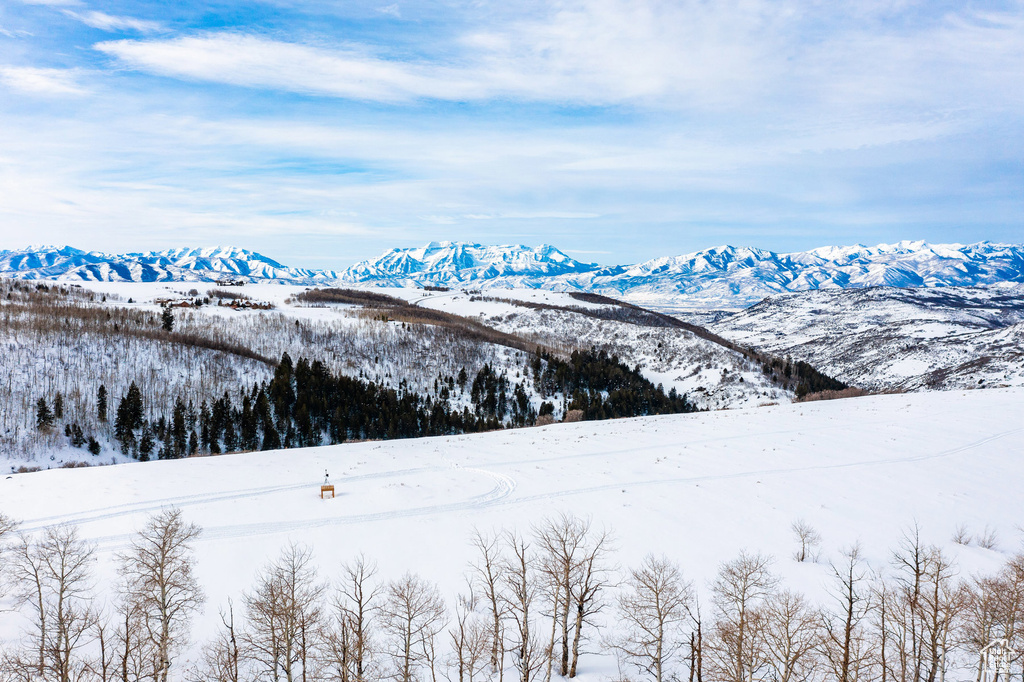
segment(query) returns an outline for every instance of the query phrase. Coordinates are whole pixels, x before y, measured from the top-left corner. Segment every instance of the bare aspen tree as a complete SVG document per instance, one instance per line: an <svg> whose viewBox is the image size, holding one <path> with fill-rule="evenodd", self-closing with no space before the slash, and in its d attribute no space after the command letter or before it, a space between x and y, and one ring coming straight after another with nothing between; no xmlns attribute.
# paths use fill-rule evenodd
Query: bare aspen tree
<svg viewBox="0 0 1024 682"><path fill-rule="evenodd" d="M193 572L193 544L202 532L198 525L185 522L180 509L169 509L151 517L143 528L133 537L130 549L119 557L121 575L128 590L127 598L134 601L141 614L154 658L152 665L154 682L167 682L173 658L177 651L186 644L192 616L201 608L205 598Z"/></svg>
<svg viewBox="0 0 1024 682"><path fill-rule="evenodd" d="M221 610L220 615L221 626L215 637L204 646L200 664L186 675L191 682L242 682L244 668L237 629L235 625L233 603L229 599L227 611Z"/></svg>
<svg viewBox="0 0 1024 682"><path fill-rule="evenodd" d="M32 613L32 631L31 638L34 642L34 658L32 667L40 678L44 675L46 668L46 649L49 632L49 611L47 607L48 585L46 580L45 561L40 547L27 536L22 535L16 547L12 573L18 590L18 605L26 608ZM19 656L17 661L11 661L12 667L22 666L28 668L28 659Z"/></svg>
<svg viewBox="0 0 1024 682"><path fill-rule="evenodd" d="M312 562L311 549L290 543L282 552L279 558L260 571L254 591L244 596L248 623L243 641L249 656L257 668L256 676L276 680L308 682L317 679L318 654L323 634L323 621L322 600L327 587L319 580Z"/></svg>
<svg viewBox="0 0 1024 682"><path fill-rule="evenodd" d="M374 620L379 607L378 601L382 587L374 582L377 571L377 565L361 555L342 567L342 574L333 599L336 627L330 642L332 664L335 670L334 676L343 682L364 682L372 672L374 649L373 634Z"/></svg>
<svg viewBox="0 0 1024 682"><path fill-rule="evenodd" d="M552 615L560 642L559 673L563 677L568 675L570 662L570 626L571 594L574 583L578 581L579 559L591 521L577 518L571 514L563 513L556 517L547 519L533 531L541 556L540 569L545 578L548 593L552 600L553 611Z"/></svg>
<svg viewBox="0 0 1024 682"><path fill-rule="evenodd" d="M843 551L841 563L830 563L834 578L832 592L834 604L832 608L827 610L823 619L825 634L822 650L831 675L839 682L858 682L867 671L871 658L870 643L865 622L871 607L871 594L868 576L859 544L855 544Z"/></svg>
<svg viewBox="0 0 1024 682"><path fill-rule="evenodd" d="M918 528L914 526L906 532L893 556L894 575L879 592L881 612L880 647L884 653L883 675L897 682L934 682L944 676L947 657L959 642L959 636L969 637L968 633L954 635L967 604L967 591L955 578L955 569L946 556L935 546L926 546L921 542Z"/></svg>
<svg viewBox="0 0 1024 682"><path fill-rule="evenodd" d="M569 678L575 678L577 673L581 642L584 638L583 629L585 624L591 625L591 618L603 609L602 593L610 577L610 573L605 563L607 553L610 549L610 536L605 530L592 535L588 533L580 557L576 572L576 580L571 583L569 597L574 613L574 625Z"/></svg>
<svg viewBox="0 0 1024 682"><path fill-rule="evenodd" d="M129 599L130 589L122 585L120 598L116 605L115 620L115 628L113 632L114 662L117 679L123 682L135 682L153 676L153 662L157 659L152 654L152 642L146 635L145 615L137 601Z"/></svg>
<svg viewBox="0 0 1024 682"><path fill-rule="evenodd" d="M392 663L392 677L400 682L413 682L419 679L420 668L427 668L432 682L436 681L435 639L445 626L446 609L437 587L415 575L406 573L401 579L388 583L381 611L381 627L387 637L387 651Z"/></svg>
<svg viewBox="0 0 1024 682"><path fill-rule="evenodd" d="M805 682L815 679L820 668L818 652L823 639L820 614L810 606L802 595L786 590L779 590L768 597L761 609L761 616L763 625L761 640L764 650L764 657L774 682Z"/></svg>
<svg viewBox="0 0 1024 682"><path fill-rule="evenodd" d="M955 635L965 608L966 594L963 586L956 578L956 569L952 562L939 548L933 547L930 551L920 602L924 657L923 682L938 682L945 679L948 657L956 646Z"/></svg>
<svg viewBox="0 0 1024 682"><path fill-rule="evenodd" d="M693 601L693 588L691 583L685 580L679 567L666 558L648 555L638 568L631 569L616 603L621 632L609 642L625 662L646 678L659 682L675 678L673 664L688 642L685 632L685 624L691 613L690 606Z"/></svg>
<svg viewBox="0 0 1024 682"><path fill-rule="evenodd" d="M503 573L505 583L504 598L508 615L514 625L512 646L513 664L519 675L519 682L530 682L545 663L545 651L538 641L535 629L535 609L540 590L540 582L537 575L537 561L532 548L525 538L513 531L506 533L507 556Z"/></svg>
<svg viewBox="0 0 1024 682"><path fill-rule="evenodd" d="M499 675L499 682L503 679L504 657L505 650L503 620L506 615L506 603L501 594L505 579L504 571L505 564L501 554L500 536L496 534L486 535L475 529L471 542L478 553L477 561L472 566L475 581L489 609L490 614L489 629L491 637L491 648L490 663L492 671Z"/></svg>
<svg viewBox="0 0 1024 682"><path fill-rule="evenodd" d="M97 610L93 623L93 638L97 649L96 656L90 665L90 671L95 678L101 682L106 682L115 679L115 640L116 625L111 625L107 613L103 610Z"/></svg>
<svg viewBox="0 0 1024 682"><path fill-rule="evenodd" d="M1024 554L1018 554L1010 559L997 575L975 578L966 590L962 629L965 646L973 653L979 652L995 639L1007 639L1011 650L1016 652L1013 662L1018 663L1024 655L1024 576ZM979 656L976 672L976 680L980 682L983 675Z"/></svg>
<svg viewBox="0 0 1024 682"><path fill-rule="evenodd" d="M687 611L692 625L689 646L689 682L703 682L704 637L702 612L699 597L695 595L692 606L687 606Z"/></svg>
<svg viewBox="0 0 1024 682"><path fill-rule="evenodd" d="M470 582L468 594L460 595L456 604L455 619L449 633L451 646L450 669L454 669L456 682L473 682L477 676L484 673L489 665L490 649L491 645L490 628L485 614L478 611L478 602Z"/></svg>
<svg viewBox="0 0 1024 682"><path fill-rule="evenodd" d="M19 546L15 570L22 587L22 603L28 606L33 618L33 653L31 658L20 659L19 667L49 681L68 682L79 679L88 668L82 649L93 626L91 565L94 549L80 538L76 528L66 524L46 529L36 541L23 536Z"/></svg>
<svg viewBox="0 0 1024 682"><path fill-rule="evenodd" d="M998 578L1002 587L998 593L998 607L1001 634L1008 642L1011 650L1015 652L1012 662L1019 664L1024 658L1024 554L1018 554L1011 558L1000 572Z"/></svg>
<svg viewBox="0 0 1024 682"><path fill-rule="evenodd" d="M803 519L799 519L792 524L791 528L797 539L799 547L794 554L794 559L799 562L814 561L818 560L818 553L822 539L819 532Z"/></svg>
<svg viewBox="0 0 1024 682"><path fill-rule="evenodd" d="M762 622L758 610L773 592L778 581L770 570L772 560L769 556L743 553L736 559L721 565L717 576L712 585L716 619L714 627L714 646L711 651L713 662L719 677L730 682L748 682L764 664L760 639L760 626Z"/></svg>

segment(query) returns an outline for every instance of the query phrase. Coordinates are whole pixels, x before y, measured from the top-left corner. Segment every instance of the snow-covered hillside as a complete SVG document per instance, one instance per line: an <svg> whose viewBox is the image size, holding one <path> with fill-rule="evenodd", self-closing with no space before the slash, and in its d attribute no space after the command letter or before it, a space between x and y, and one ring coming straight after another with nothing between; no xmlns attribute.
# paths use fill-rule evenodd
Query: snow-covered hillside
<svg viewBox="0 0 1024 682"><path fill-rule="evenodd" d="M766 403L787 402L793 399L792 390L786 390L764 373L759 363L743 354L683 329L667 326L651 326L613 319L612 313L620 306L588 303L557 292L487 289L486 296L468 294L462 291L425 294L416 301L418 305L478 318L493 328L533 339L542 344L568 348L593 346L617 355L629 366L639 366L648 380L687 395L703 409L717 409L755 406ZM597 315L603 307L604 316Z"/></svg>
<svg viewBox="0 0 1024 682"><path fill-rule="evenodd" d="M492 246L455 242L433 242L418 248L391 249L377 258L358 263L341 272L289 268L259 254L235 248L181 249L141 254L110 255L67 248L40 247L14 251L0 251L0 274L25 279L132 281L214 281L226 277L297 284L315 284L333 281L388 287L536 288L557 291L583 291L601 293L651 308L672 311L745 308L770 295L792 291L880 286L905 287L975 286L1024 281L1024 246L981 242L970 245L903 242L873 246L830 246L798 253L776 253L762 249L722 246L683 255L659 257L639 264L605 266L577 261L552 246Z"/></svg>
<svg viewBox="0 0 1024 682"><path fill-rule="evenodd" d="M426 398L456 410L475 410L472 384L483 369L505 378L509 401L520 387L535 416L548 401L554 419L563 419L574 396L539 388L528 364L538 344L567 358L574 350L598 349L618 358L667 394L674 391L702 410L792 401L795 385L763 371L759 360L678 327L615 319L615 313L626 309L613 302L586 302L567 294L537 290L488 290L488 299L461 291L425 291L421 289L373 289L374 294L407 300L414 306L402 312L343 303L313 303L302 300L306 287L265 283L240 287L219 287L201 283L160 283L87 282L53 287L0 280L0 370L7 380L0 385L0 471L15 471L22 467L55 468L77 460L93 464L124 460L115 441L114 411L133 382L143 392L145 419L156 425L173 411L179 398L186 407L186 430L201 435L201 410L228 394L235 411L253 386L270 380L281 355L320 361L332 372ZM38 402L42 397L51 407L59 393L63 408L53 428L38 428ZM75 425L99 444L99 456L71 444L64 428ZM461 331L442 320L419 319L418 311L433 309L453 314L473 328ZM175 336L161 332L162 303L172 305ZM99 419L99 387L109 395L107 420ZM452 382L465 372L461 386ZM502 417L511 426L511 412Z"/></svg>
<svg viewBox="0 0 1024 682"><path fill-rule="evenodd" d="M18 475L0 479L0 512L21 520L23 530L32 534L61 523L72 524L98 548L93 582L99 601L112 604L116 557L150 514L174 506L205 529L197 544L196 574L209 599L192 632L197 642L210 639L230 598L240 619L243 592L252 587L258 569L290 542L310 547L321 578L337 579L341 565L361 553L380 564L379 580L395 580L408 570L437 583L451 610L475 555L468 541L473 530L516 529L529 535L532 525L563 511L590 518L614 533L614 552L607 560L623 572L651 552L677 562L700 595L710 622L709 583L721 564L745 550L773 555L772 571L816 604L832 605L830 560L840 560L840 550L858 541L876 576L890 571L891 551L916 519L923 543L934 543L955 563L959 579L994 571L1020 546L1024 506L1018 493L1022 470L1024 390L996 390L880 396L756 409L553 426L468 436L357 444ZM579 678L585 682L612 679L617 673L613 655L600 641L620 628L612 603L616 587L604 591L608 606L594 621L603 628L584 648ZM802 518L824 537L820 562L798 563L791 558L798 545L789 526ZM11 646L29 621L0 610L0 634ZM967 668L950 671L948 679L969 679L978 653L967 648L960 654ZM990 535L991 549L951 541L960 526L968 536ZM318 490L326 468L340 493L336 499L320 500Z"/></svg>
<svg viewBox="0 0 1024 682"><path fill-rule="evenodd" d="M795 293L771 297L751 308L708 325L710 329L730 340L775 354L794 356L847 383L867 389L954 389L987 386L1024 386L1024 286L1004 286L985 288L901 289L889 287Z"/></svg>

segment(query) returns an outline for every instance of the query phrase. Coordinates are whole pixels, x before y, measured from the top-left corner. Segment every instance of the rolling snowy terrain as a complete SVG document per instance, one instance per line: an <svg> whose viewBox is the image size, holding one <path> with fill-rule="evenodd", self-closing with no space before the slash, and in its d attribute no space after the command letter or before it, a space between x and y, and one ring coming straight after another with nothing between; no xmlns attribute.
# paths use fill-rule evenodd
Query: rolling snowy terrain
<svg viewBox="0 0 1024 682"><path fill-rule="evenodd" d="M516 529L530 534L532 524L564 511L589 518L614 532L613 564L623 571L652 552L679 563L707 606L709 583L721 563L745 550L773 555L772 569L786 586L804 593L815 603L830 605L831 560L839 560L840 549L858 541L875 574L883 574L904 531L917 520L925 543L936 543L956 564L960 578L993 571L1020 546L1024 505L1019 494L1024 443L1024 390L997 390L877 396L755 409L553 426L468 436L357 444L18 475L0 479L0 511L21 521L23 531L34 534L60 523L72 524L98 549L94 583L99 599L109 600L114 580L114 558L149 515L172 506L203 527L194 568L209 600L193 631L195 642L209 639L229 598L238 606L262 566L290 542L310 547L321 578L336 579L342 564L362 552L380 564L380 580L392 580L411 570L436 583L451 609L474 554L468 541L473 530ZM596 636L585 646L580 679L594 682L616 676L615 660ZM789 525L802 518L822 533L821 561L798 563L791 558L797 546ZM28 623L16 613L0 613L0 632L10 645ZM320 500L317 491L326 468L340 493L336 499ZM617 630L611 605L597 619L607 636ZM987 534L995 541L986 549L964 539ZM969 679L972 651L965 668L950 673L949 679ZM968 532L957 545L951 538L959 527Z"/></svg>
<svg viewBox="0 0 1024 682"><path fill-rule="evenodd" d="M606 266L576 261L552 246L490 246L452 242L433 242L422 247L391 250L339 272L289 268L259 254L237 248L179 249L139 254L111 255L62 247L38 247L0 253L0 275L25 279L58 279L72 281L216 281L226 278L310 285L334 281L388 287L446 286L450 287L515 289L530 288L601 293L662 311L683 311L745 308L770 295L794 291L880 286L901 287L975 286L1024 281L1024 246L982 242L970 245L903 242L873 246L828 246L805 252L782 254L760 249L722 246L684 255L660 257L639 264Z"/></svg>
<svg viewBox="0 0 1024 682"><path fill-rule="evenodd" d="M899 289L890 287L806 292L773 296L746 310L708 324L708 328L730 340L774 354L794 356L849 384L872 390L956 389L989 386L1024 386L1024 287L1008 285L988 288Z"/></svg>
<svg viewBox="0 0 1024 682"><path fill-rule="evenodd" d="M521 385L534 412L551 400L557 420L565 416L569 396L541 394L527 371L528 359L538 344L567 356L574 350L596 348L618 357L656 386L685 395L702 410L792 401L796 384L765 371L757 359L649 314L631 322L613 318L626 309L613 302L586 302L567 294L540 290L488 290L488 299L458 291L438 292L413 288L372 290L412 303L404 312L344 303L312 303L301 300L305 287L267 283L227 288L196 282L91 282L38 289L39 284L0 280L0 368L6 380L0 384L0 471L14 471L23 466L53 468L75 461L98 464L124 460L114 440L114 411L133 381L142 391L150 421L169 414L180 397L193 414L228 393L238 408L240 390L273 378L275 362L282 357L318 359L331 371L393 389L420 394L456 407L474 409L470 386L484 367L507 379L509 393ZM55 429L37 429L37 402L42 397L51 403L59 392L64 410ZM100 444L99 456L70 445L63 428L73 423ZM458 325L471 325L472 331L444 325L444 320L418 320L418 311L432 309L455 315ZM173 308L175 337L161 331L161 303L189 305ZM109 394L109 418L98 422L98 389L102 385ZM461 387L443 385L464 370L468 381Z"/></svg>

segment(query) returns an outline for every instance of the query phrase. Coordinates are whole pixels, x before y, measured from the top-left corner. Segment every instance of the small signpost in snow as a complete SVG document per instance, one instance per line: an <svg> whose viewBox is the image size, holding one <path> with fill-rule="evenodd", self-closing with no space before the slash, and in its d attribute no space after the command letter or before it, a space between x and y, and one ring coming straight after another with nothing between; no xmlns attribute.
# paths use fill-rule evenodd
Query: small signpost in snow
<svg viewBox="0 0 1024 682"><path fill-rule="evenodd" d="M329 478L329 473L325 468L325 478L320 490L321 499L324 499L326 493L330 493L332 500L335 496L335 490L334 485L330 483Z"/></svg>

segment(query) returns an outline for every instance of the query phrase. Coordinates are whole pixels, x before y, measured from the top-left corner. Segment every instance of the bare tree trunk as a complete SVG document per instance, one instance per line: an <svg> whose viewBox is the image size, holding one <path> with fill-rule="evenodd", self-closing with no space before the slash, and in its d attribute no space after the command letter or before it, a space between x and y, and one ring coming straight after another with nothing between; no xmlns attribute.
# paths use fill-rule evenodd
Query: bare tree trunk
<svg viewBox="0 0 1024 682"><path fill-rule="evenodd" d="M667 559L648 555L639 567L632 569L618 598L617 611L621 633L609 643L641 674L657 682L676 677L671 670L673 662L686 643L683 627L693 596L693 586L684 579L678 567Z"/></svg>
<svg viewBox="0 0 1024 682"><path fill-rule="evenodd" d="M342 654L346 660L342 664L347 678L351 666L355 682L365 682L372 654L372 637L373 621L378 609L377 602L381 587L371 584L377 572L377 566L361 555L343 568L342 584L335 598L335 604L343 636L345 640L342 644Z"/></svg>
<svg viewBox="0 0 1024 682"><path fill-rule="evenodd" d="M147 635L152 644L154 660L154 682L167 682L174 651L186 643L191 617L201 608L205 598L192 570L194 563L192 545L202 531L197 525L184 522L180 509L169 509L151 517L144 528L137 533L128 552L119 556L121 574L129 591L127 598L135 601L147 627Z"/></svg>
<svg viewBox="0 0 1024 682"><path fill-rule="evenodd" d="M278 560L263 570L254 592L245 596L249 625L243 641L253 660L263 667L261 673L279 681L282 675L288 682L310 675L318 659L316 654L322 641L323 615L321 602L327 587L318 580L309 549L292 544L285 548Z"/></svg>
<svg viewBox="0 0 1024 682"><path fill-rule="evenodd" d="M503 670L504 646L502 620L505 614L504 604L501 595L501 587L504 580L503 567L499 549L498 536L487 536L475 530L471 543L478 549L479 561L474 567L478 583L490 607L492 620L492 641L490 662L493 671L499 673L499 682L503 679Z"/></svg>
<svg viewBox="0 0 1024 682"><path fill-rule="evenodd" d="M435 652L436 635L441 632L445 626L446 609L436 586L412 574L407 574L400 579L388 584L384 603L381 609L382 626L390 641L389 653L396 668L396 677L402 682L413 682L416 669L424 664L429 667L432 677L436 675Z"/></svg>

